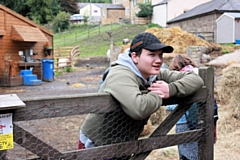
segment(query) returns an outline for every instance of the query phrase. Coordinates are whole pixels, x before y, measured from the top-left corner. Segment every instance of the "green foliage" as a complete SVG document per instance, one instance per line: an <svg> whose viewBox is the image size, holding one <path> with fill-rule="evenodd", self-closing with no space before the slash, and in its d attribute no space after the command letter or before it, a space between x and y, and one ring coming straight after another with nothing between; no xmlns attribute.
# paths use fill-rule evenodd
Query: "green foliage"
<svg viewBox="0 0 240 160"><path fill-rule="evenodd" d="M74 70L72 67L68 66L67 66L65 70L67 72L73 72Z"/></svg>
<svg viewBox="0 0 240 160"><path fill-rule="evenodd" d="M112 0L91 0L92 3L112 3ZM88 3L91 1L87 0L77 0L79 2L84 3Z"/></svg>
<svg viewBox="0 0 240 160"><path fill-rule="evenodd" d="M80 12L79 11L77 4L78 1L76 0L59 0L61 8L61 10L67 12L71 14L75 14Z"/></svg>
<svg viewBox="0 0 240 160"><path fill-rule="evenodd" d="M54 72L54 76L59 76L64 72L62 71L56 71L58 72Z"/></svg>
<svg viewBox="0 0 240 160"><path fill-rule="evenodd" d="M22 15L26 17L29 12L30 12L30 8L26 5L26 0L1 0L0 3L1 4L9 8Z"/></svg>
<svg viewBox="0 0 240 160"><path fill-rule="evenodd" d="M29 19L34 21L39 24L46 24L52 20L60 11L64 11L73 14L73 13L77 13L79 12L77 4L78 0L0 0L0 3L25 17L28 17Z"/></svg>
<svg viewBox="0 0 240 160"><path fill-rule="evenodd" d="M222 52L224 54L230 53L231 52L227 49L223 49Z"/></svg>
<svg viewBox="0 0 240 160"><path fill-rule="evenodd" d="M70 22L69 23L70 15L71 14L61 11L55 18L53 21L53 30L55 33L58 32L58 29L64 30L69 28Z"/></svg>
<svg viewBox="0 0 240 160"><path fill-rule="evenodd" d="M163 27L157 24L153 23L149 23L148 26L148 28L153 28L154 27L159 28L163 28Z"/></svg>
<svg viewBox="0 0 240 160"><path fill-rule="evenodd" d="M140 9L140 11L135 15L138 17L148 17L152 16L153 12L153 5L152 7L151 3L139 3L138 5Z"/></svg>
<svg viewBox="0 0 240 160"><path fill-rule="evenodd" d="M124 19L124 17L121 21L123 22L121 23L127 24L131 24L131 21L128 19Z"/></svg>
<svg viewBox="0 0 240 160"><path fill-rule="evenodd" d="M221 44L219 45L225 46L229 46L234 47L236 45L233 43L224 43L226 44Z"/></svg>
<svg viewBox="0 0 240 160"><path fill-rule="evenodd" d="M52 7L53 0L40 0L42 1L36 0L27 0L26 3L26 5L30 8L30 12L27 14L30 19L35 21L35 22L39 24L43 24L47 23L47 22L52 20L53 16Z"/></svg>

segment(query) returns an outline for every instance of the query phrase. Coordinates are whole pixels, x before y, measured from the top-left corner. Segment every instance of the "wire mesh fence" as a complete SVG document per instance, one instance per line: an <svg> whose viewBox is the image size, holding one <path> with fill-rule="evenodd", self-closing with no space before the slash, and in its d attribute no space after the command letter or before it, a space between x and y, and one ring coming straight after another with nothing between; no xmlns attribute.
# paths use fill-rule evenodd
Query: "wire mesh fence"
<svg viewBox="0 0 240 160"><path fill-rule="evenodd" d="M212 83L213 74L207 69L201 69L200 73L205 82L205 86L195 94L191 96L183 98L173 98L165 100L160 108L165 110L165 106L171 104L180 104L171 111L164 115L160 112L158 124L153 130L152 128L149 134L143 137L139 136L142 131L144 126L149 119L147 118L142 121L131 120L122 110L118 103L110 95L95 93L89 94L54 96L42 98L30 97L23 100L27 107L6 111L1 111L1 113L13 112L13 118L14 148L6 151L1 151L1 159L59 159L63 160L72 159L102 159L106 160L119 159L144 159L155 149L184 144L193 143L198 146L197 148L199 159L211 159L213 152L213 95ZM93 140L95 147L90 149L82 149L78 150L79 131L81 126L88 116L96 117L89 127L85 131ZM177 123L182 116L189 113L189 109L193 103L197 103L197 110L191 115L197 119L195 128L189 130L181 126L179 127ZM173 127L177 128L171 133ZM136 135L130 131L135 130Z"/></svg>

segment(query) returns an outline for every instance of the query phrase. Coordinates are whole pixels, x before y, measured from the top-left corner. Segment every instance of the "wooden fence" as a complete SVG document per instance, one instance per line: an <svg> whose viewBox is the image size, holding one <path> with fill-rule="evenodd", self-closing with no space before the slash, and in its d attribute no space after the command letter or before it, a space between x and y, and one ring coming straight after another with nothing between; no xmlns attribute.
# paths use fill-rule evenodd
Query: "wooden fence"
<svg viewBox="0 0 240 160"><path fill-rule="evenodd" d="M115 111L120 105L108 94L93 93L89 94L73 95L55 96L43 98L30 97L27 99L23 99L23 101L26 105L26 107L11 107L4 110L0 110L0 114L12 112L13 116L13 121L14 125L13 130L15 143L37 155L40 159L51 160L49 159L67 160L80 159L78 160L89 159L107 159L110 157L120 157L126 155L134 155L135 160L141 160L146 158L150 154L152 150L176 145L184 143L194 142L198 142L199 156L201 160L213 160L213 106L214 102L213 89L213 78L214 74L213 68L203 67L199 69L199 73L206 85L195 94L184 98L171 98L163 101L163 105L172 104L179 104L177 108L166 117L166 118L148 138L143 138L138 140L97 147L96 148L67 151L60 151L54 147L53 142L46 142L32 133L28 132L25 128L17 124L17 122L43 119L48 118L64 117L82 114L93 113L102 113ZM204 105L199 106L199 127L198 129L176 134L168 134L168 133L178 120L186 111L190 107L193 102L203 102ZM43 136L50 136L48 135L40 135Z"/></svg>
<svg viewBox="0 0 240 160"><path fill-rule="evenodd" d="M188 32L194 34L200 38L204 38L206 41L211 42L215 42L214 33L215 32Z"/></svg>
<svg viewBox="0 0 240 160"><path fill-rule="evenodd" d="M66 46L64 47L58 47L55 51L54 49L54 54L55 66L54 66L56 71L57 71L61 68L64 68L68 66L71 67L73 67L73 62L76 57L80 54L80 51L79 46Z"/></svg>

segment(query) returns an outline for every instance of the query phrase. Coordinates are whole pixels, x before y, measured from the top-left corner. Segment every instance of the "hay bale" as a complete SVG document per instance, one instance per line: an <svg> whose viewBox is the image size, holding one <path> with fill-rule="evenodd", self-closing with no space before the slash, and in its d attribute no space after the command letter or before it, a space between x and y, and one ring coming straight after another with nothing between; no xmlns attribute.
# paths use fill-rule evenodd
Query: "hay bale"
<svg viewBox="0 0 240 160"><path fill-rule="evenodd" d="M240 93L240 87L239 89L240 83L240 64L236 63L234 64L232 64L225 68L222 72L222 77L220 82L219 95L219 99L222 104L224 104L228 105L228 108L232 110L233 117L237 119L240 119L240 101L239 97Z"/></svg>
<svg viewBox="0 0 240 160"><path fill-rule="evenodd" d="M174 51L175 53L184 54L186 53L187 46L204 46L208 48L206 51L207 54L213 51L214 50L218 50L222 48L217 44L211 43L210 43L207 41L196 36L195 35L182 30L180 27L173 27L169 28L152 28L145 30L145 32L149 32L155 35L162 43L173 46L174 47Z"/></svg>
<svg viewBox="0 0 240 160"><path fill-rule="evenodd" d="M150 134L151 132L152 123L151 120L148 120L147 124L145 126L144 124L144 129L143 130L140 134L141 138L143 136L146 136Z"/></svg>
<svg viewBox="0 0 240 160"><path fill-rule="evenodd" d="M166 108L162 106L159 108L159 109L150 116L150 121L151 121L153 125L159 125L165 118L167 114L166 112Z"/></svg>

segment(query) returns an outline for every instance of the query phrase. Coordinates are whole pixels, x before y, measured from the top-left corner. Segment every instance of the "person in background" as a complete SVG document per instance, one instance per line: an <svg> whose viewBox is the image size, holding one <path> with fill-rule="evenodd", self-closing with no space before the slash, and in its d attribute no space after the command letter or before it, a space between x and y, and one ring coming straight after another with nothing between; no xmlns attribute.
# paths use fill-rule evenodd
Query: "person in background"
<svg viewBox="0 0 240 160"><path fill-rule="evenodd" d="M162 104L163 99L165 99L174 96L180 97L190 95L199 90L203 85L203 81L198 75L188 72L181 72L171 71L167 69L160 69L163 62L163 53L170 53L173 51L173 47L162 44L156 36L148 32L144 32L135 36L131 43L129 50L126 50L124 54L120 54L117 61L111 63L111 67L104 81L100 86L99 93L109 93L112 97L119 102L121 109L113 112L89 114L84 121L80 129L79 144L79 149L84 148L89 148L98 146L123 142L137 140L151 114L155 112ZM127 159L130 157L120 157L120 159Z"/></svg>
<svg viewBox="0 0 240 160"><path fill-rule="evenodd" d="M176 124L176 133L183 132L185 132L193 129L197 129L197 122L198 112L197 103L193 103L193 104L187 112L180 118ZM181 54L174 56L170 64L170 68L171 70L175 70L181 72L193 72L197 74L198 74L198 69L194 62L187 56L182 54ZM179 156L180 160L197 160L198 158L198 144L197 142L194 142L190 143L182 144L178 145ZM214 107L214 144L216 141L216 123L218 119L217 106L216 102L215 100ZM166 109L170 111L173 111L177 105L178 104L173 104L175 105L168 105L167 104Z"/></svg>

